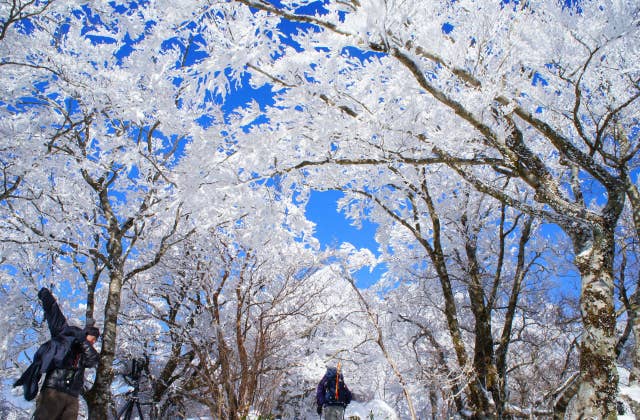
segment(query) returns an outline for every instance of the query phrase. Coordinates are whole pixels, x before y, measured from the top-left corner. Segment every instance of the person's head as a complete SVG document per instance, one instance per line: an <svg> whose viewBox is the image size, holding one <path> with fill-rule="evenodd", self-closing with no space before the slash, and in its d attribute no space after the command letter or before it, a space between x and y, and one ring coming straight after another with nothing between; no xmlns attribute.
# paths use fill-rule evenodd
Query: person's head
<svg viewBox="0 0 640 420"><path fill-rule="evenodd" d="M93 345L97 340L100 335L100 332L98 328L94 326L88 326L86 327L85 328L86 340Z"/></svg>

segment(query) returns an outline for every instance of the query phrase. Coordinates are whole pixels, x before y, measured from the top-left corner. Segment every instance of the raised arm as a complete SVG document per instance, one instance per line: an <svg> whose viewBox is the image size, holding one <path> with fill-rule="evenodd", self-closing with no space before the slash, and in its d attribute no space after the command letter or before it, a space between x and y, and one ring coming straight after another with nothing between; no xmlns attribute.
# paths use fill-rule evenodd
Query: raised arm
<svg viewBox="0 0 640 420"><path fill-rule="evenodd" d="M38 293L38 297L41 301L44 310L45 318L47 321L50 332L52 338L59 334L67 324L67 321L64 315L60 309L55 298L49 290L45 287L42 287Z"/></svg>

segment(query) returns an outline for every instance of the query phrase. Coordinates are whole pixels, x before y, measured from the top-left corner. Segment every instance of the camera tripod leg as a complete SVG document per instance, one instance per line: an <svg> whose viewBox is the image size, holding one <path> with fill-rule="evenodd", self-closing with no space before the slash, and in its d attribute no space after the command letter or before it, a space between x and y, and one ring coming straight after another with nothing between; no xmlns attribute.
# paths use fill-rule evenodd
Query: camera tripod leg
<svg viewBox="0 0 640 420"><path fill-rule="evenodd" d="M133 407L132 401L127 401L125 405L118 411L116 419L120 419L129 420L131 416L131 412Z"/></svg>
<svg viewBox="0 0 640 420"><path fill-rule="evenodd" d="M144 420L144 417L142 413L141 407L139 402L136 402L136 407L138 412L139 418L140 420Z"/></svg>

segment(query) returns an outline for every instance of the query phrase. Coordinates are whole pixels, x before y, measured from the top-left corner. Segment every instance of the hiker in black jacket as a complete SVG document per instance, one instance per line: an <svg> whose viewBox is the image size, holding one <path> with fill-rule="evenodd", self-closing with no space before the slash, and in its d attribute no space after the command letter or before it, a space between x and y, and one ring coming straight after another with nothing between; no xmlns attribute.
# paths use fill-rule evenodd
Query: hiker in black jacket
<svg viewBox="0 0 640 420"><path fill-rule="evenodd" d="M340 362L337 367L328 367L323 377L317 386L316 395L317 412L321 417L324 412L325 420L342 420L344 417L345 407L352 401L352 394L345 383L344 378L340 369Z"/></svg>
<svg viewBox="0 0 640 420"><path fill-rule="evenodd" d="M43 288L37 293L42 304L52 339L41 345L34 356L33 362L13 386L23 385L25 399L32 400L38 392L38 383L42 373L46 374L42 389L36 403L36 410L34 416L35 420L73 420L77 419L79 408L78 396L83 392L85 368L92 368L98 366L99 356L93 346L99 336L99 329L92 325L83 328L68 325L67 321L60 309L55 298L47 288Z"/></svg>

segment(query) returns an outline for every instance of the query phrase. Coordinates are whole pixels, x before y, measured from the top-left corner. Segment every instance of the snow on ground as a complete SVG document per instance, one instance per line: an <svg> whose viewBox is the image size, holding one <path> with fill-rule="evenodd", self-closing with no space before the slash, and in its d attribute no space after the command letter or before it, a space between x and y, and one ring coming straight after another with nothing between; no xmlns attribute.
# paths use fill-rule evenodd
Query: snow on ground
<svg viewBox="0 0 640 420"><path fill-rule="evenodd" d="M620 389L620 394L628 396L631 399L640 403L640 386L629 387L625 386L621 386Z"/></svg>
<svg viewBox="0 0 640 420"><path fill-rule="evenodd" d="M621 367L618 367L619 379L619 396L625 396L630 399L639 403L640 405L640 386L629 386L629 371ZM635 420L636 416L632 413L630 407L626 406L625 409L626 413L618 416L618 420Z"/></svg>
<svg viewBox="0 0 640 420"><path fill-rule="evenodd" d="M361 402L353 401L346 407L344 418L346 420L353 416L358 418L361 420L367 420L371 419L376 420L399 420L398 416L392 408L382 400L373 400L366 402ZM302 418L309 419L319 419L314 410L314 413L309 413ZM256 413L252 413L246 418L249 420L257 420L261 417ZM200 418L198 419L191 419L194 420L211 420L208 418ZM282 420L286 420L284 417Z"/></svg>
<svg viewBox="0 0 640 420"><path fill-rule="evenodd" d="M399 420L399 418L392 408L383 401L381 400L374 400L367 402L360 402L352 401L347 407L345 414L345 419L347 419L351 416L357 416L362 420L366 420L372 418L376 420Z"/></svg>

